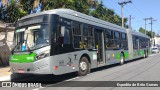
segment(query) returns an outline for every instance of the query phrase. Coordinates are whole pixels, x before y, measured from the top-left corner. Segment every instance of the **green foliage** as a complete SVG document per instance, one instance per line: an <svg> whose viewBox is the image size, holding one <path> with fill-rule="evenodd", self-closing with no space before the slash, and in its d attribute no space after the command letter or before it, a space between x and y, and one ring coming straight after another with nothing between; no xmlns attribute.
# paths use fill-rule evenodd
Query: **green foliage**
<svg viewBox="0 0 160 90"><path fill-rule="evenodd" d="M7 15L8 16L9 16L7 19L8 22L14 22L20 18L26 15L26 12L22 10L21 6L17 3L16 4L16 0L11 0L10 6L9 4L7 7L7 12L8 10Z"/></svg>
<svg viewBox="0 0 160 90"><path fill-rule="evenodd" d="M99 18L106 21L116 24L120 26L121 26L121 17L117 15L114 11L114 10L104 7L103 3L101 2L102 3L98 4L97 8L94 8L96 9L92 11L91 14L93 17ZM124 19L125 27L128 27L128 25L126 25L127 21L127 18Z"/></svg>
<svg viewBox="0 0 160 90"><path fill-rule="evenodd" d="M36 7L40 6L41 10L42 11L54 9L61 8L67 8L75 10L79 12L87 14L100 19L116 24L120 26L121 26L121 17L117 15L114 11L114 10L108 8L104 6L102 1L100 2L97 1L99 0L9 0L7 6L6 4L0 7L0 12L3 14L0 16L0 20L4 21L5 22L14 22L18 20L20 18L31 13L32 10L34 14L35 12L33 11L37 8ZM126 22L127 22L127 18L124 19L125 23L125 27L127 27Z"/></svg>
<svg viewBox="0 0 160 90"><path fill-rule="evenodd" d="M21 5L16 1L18 0L10 0L10 2L8 4L4 5L3 4L0 8L2 14L0 20L8 23L14 22L18 20L20 18L28 14L24 11L23 10L21 7Z"/></svg>
<svg viewBox="0 0 160 90"><path fill-rule="evenodd" d="M30 14L31 10L33 9L34 1L35 0L20 0L19 3L21 5L21 9L25 12L26 12L27 15Z"/></svg>
<svg viewBox="0 0 160 90"><path fill-rule="evenodd" d="M151 33L151 31L146 30L146 35L148 35L151 38L151 36L152 36L152 38L155 36L156 33L154 32ZM145 34L145 29L144 28L140 27L139 32L144 33ZM152 35L151 35L152 34ZM152 36L153 35L153 36Z"/></svg>

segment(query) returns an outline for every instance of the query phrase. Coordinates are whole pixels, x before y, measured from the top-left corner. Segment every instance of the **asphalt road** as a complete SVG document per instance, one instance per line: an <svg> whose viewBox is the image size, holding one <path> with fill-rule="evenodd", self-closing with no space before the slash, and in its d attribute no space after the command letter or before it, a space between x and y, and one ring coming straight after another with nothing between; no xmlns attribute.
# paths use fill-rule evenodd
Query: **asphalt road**
<svg viewBox="0 0 160 90"><path fill-rule="evenodd" d="M106 86L103 84L108 83L113 83L111 82L102 82L103 81L115 81L114 83L117 81L126 81L122 83L126 83L128 81L160 81L160 54L155 54L145 59L131 60L133 61L128 62L123 65L119 65L119 64L108 66L92 70L92 72L86 76L80 77L76 75L75 74L75 73L68 74L57 76L50 75L42 76L33 76L32 78L28 79L27 80L36 81L34 80L40 81L38 80L45 81L55 81L54 83L45 85L45 87L37 88L31 88L29 89L38 90L160 90L160 87L101 87L102 86ZM54 87L57 86L66 86L70 84L72 84L73 87ZM88 84L94 87L86 87L84 86ZM118 85L122 84L121 82L120 84L116 84ZM87 82L83 82L83 81L87 81ZM26 79L24 79L25 82ZM88 82L89 80L91 82ZM160 84L158 84L159 86L160 86ZM28 89L26 88L25 88L26 90ZM98 81L102 81L100 82Z"/></svg>

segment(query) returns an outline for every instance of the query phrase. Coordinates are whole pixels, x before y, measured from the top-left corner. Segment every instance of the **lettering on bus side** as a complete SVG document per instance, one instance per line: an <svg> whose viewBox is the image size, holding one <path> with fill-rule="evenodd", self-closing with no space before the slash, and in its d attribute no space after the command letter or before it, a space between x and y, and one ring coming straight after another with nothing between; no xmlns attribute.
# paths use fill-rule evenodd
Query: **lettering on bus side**
<svg viewBox="0 0 160 90"><path fill-rule="evenodd" d="M70 67L73 63L70 56L68 58L69 60L67 64L67 67L69 65Z"/></svg>
<svg viewBox="0 0 160 90"><path fill-rule="evenodd" d="M77 54L74 54L74 60L77 60Z"/></svg>
<svg viewBox="0 0 160 90"><path fill-rule="evenodd" d="M59 62L59 66L67 66L64 64L64 60L60 60Z"/></svg>

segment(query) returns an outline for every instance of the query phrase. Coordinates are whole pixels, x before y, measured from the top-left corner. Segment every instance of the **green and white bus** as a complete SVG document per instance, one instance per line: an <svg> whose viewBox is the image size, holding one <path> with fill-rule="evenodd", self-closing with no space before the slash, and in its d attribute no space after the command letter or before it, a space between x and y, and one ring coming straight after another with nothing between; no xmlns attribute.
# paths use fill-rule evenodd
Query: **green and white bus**
<svg viewBox="0 0 160 90"><path fill-rule="evenodd" d="M147 57L150 49L150 38L147 36L141 33L127 29L121 27L99 19L68 9L56 9L37 13L26 16L17 21L16 25L16 29L14 35L14 40L15 46L10 57L10 65L12 73L17 74L23 73L24 74L50 74L59 75L72 72L78 72L79 75L83 76L90 72L91 69L113 64L118 63L122 64L126 61L131 60L142 57Z"/></svg>

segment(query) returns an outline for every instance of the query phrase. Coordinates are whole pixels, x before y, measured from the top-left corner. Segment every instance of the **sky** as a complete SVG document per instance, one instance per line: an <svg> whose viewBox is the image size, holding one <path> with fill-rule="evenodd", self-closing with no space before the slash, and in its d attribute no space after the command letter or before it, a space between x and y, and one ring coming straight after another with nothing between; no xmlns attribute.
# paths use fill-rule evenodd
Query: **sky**
<svg viewBox="0 0 160 90"><path fill-rule="evenodd" d="M155 21L153 23L153 28L152 30L158 34L160 34L160 0L132 0L132 3L129 3L124 6L124 17L129 18L129 17L131 14L133 18L132 21L132 28L138 31L140 27L146 28L145 27L145 21L142 19L147 18L153 17ZM119 15L120 17L121 15L121 7L118 3L118 2L129 1L127 0L102 0L104 4L106 7L111 9L115 11L115 13ZM150 25L151 20L147 20L146 27L147 30L151 30L151 23Z"/></svg>
<svg viewBox="0 0 160 90"><path fill-rule="evenodd" d="M132 3L129 3L124 6L124 17L129 18L129 17L131 14L133 18L132 21L132 28L138 31L140 27L146 28L145 27L145 23L144 18L148 18L153 17L155 21L153 23L153 28L152 30L158 34L160 34L160 9L159 11L160 5L160 0L132 0ZM119 15L120 17L121 15L121 7L118 3L118 2L127 1L129 0L102 0L104 5L105 5L105 7L109 8L115 11L115 13ZM151 30L151 26L150 22L152 21L148 20L147 21L146 29L149 30ZM37 11L38 13L40 10L38 6ZM129 20L128 23L129 25Z"/></svg>

